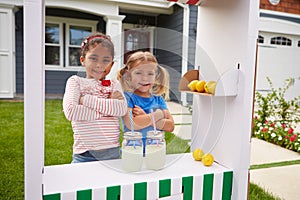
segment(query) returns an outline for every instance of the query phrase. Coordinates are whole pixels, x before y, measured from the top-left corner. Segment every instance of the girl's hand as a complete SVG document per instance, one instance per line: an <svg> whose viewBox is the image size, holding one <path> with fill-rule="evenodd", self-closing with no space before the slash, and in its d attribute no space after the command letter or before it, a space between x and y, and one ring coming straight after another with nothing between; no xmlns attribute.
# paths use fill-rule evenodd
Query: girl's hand
<svg viewBox="0 0 300 200"><path fill-rule="evenodd" d="M133 116L145 115L146 114L144 110L140 107L136 105L135 106L132 110Z"/></svg>
<svg viewBox="0 0 300 200"><path fill-rule="evenodd" d="M80 96L79 103L81 105L83 105L83 96Z"/></svg>
<svg viewBox="0 0 300 200"><path fill-rule="evenodd" d="M156 126L157 128L162 130L165 131L169 132L173 132L175 127L174 126L174 120L171 114L168 110L163 110L164 116L165 117L160 120L156 122Z"/></svg>
<svg viewBox="0 0 300 200"><path fill-rule="evenodd" d="M163 110L159 109L156 109L154 113L154 117L156 122L160 120L165 118L165 114Z"/></svg>
<svg viewBox="0 0 300 200"><path fill-rule="evenodd" d="M124 97L121 92L117 91L115 91L111 93L109 97L110 99L114 99L123 100L124 98Z"/></svg>

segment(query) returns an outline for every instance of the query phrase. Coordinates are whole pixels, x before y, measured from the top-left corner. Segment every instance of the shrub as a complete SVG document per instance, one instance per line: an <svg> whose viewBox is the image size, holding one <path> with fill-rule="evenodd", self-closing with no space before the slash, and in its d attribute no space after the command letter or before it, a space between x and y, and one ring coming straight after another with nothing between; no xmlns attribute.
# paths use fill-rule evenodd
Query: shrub
<svg viewBox="0 0 300 200"><path fill-rule="evenodd" d="M295 132L295 128L300 121L300 96L294 98L288 101L285 97L286 92L292 85L294 79L290 78L286 80L284 86L277 89L274 88L271 81L268 77L267 79L270 86L271 90L264 94L257 92L255 94L255 116L253 122L253 136L281 146L298 152L300 153L300 137L299 133Z"/></svg>
<svg viewBox="0 0 300 200"><path fill-rule="evenodd" d="M286 148L300 153L300 137L299 133L296 133L293 127L281 122L266 121L263 123L259 122L255 117L254 122L254 123L256 131L254 131L253 136L260 139L279 145Z"/></svg>

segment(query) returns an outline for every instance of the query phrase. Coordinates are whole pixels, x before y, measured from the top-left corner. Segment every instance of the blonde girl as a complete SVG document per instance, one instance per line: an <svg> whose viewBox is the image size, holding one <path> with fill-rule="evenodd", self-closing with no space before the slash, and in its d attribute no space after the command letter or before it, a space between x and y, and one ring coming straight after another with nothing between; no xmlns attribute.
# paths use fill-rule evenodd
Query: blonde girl
<svg viewBox="0 0 300 200"><path fill-rule="evenodd" d="M158 64L157 60L153 54L149 52L143 52L139 51L134 53L129 57L125 67L119 70L117 79L120 80L125 96L127 100L128 108L127 114L123 117L125 126L125 131L129 131L131 129L130 118L130 111L133 115L134 129L142 132L144 138L146 137L147 131L153 130L153 124L151 118L151 110L154 110L154 117L156 128L163 131L172 132L174 129L174 120L168 109L165 101L169 96L169 76L167 70L162 67Z"/></svg>

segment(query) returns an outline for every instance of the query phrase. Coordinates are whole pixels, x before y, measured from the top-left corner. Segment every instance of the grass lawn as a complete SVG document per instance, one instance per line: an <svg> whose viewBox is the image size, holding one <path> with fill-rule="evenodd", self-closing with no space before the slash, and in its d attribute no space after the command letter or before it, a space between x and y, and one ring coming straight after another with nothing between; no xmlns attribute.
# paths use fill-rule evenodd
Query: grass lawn
<svg viewBox="0 0 300 200"><path fill-rule="evenodd" d="M24 123L23 102L9 101L0 100L0 146L0 167L1 171L0 176L0 200L11 200L24 199L24 127L23 129ZM72 146L73 142L72 131L70 122L66 120L62 111L62 100L46 100L45 123L45 165L52 165L70 163L72 154ZM174 153L190 152L189 151L188 141L180 139L171 133L166 133L167 149L167 154ZM249 200L279 200L274 197L257 186L251 183L250 188Z"/></svg>

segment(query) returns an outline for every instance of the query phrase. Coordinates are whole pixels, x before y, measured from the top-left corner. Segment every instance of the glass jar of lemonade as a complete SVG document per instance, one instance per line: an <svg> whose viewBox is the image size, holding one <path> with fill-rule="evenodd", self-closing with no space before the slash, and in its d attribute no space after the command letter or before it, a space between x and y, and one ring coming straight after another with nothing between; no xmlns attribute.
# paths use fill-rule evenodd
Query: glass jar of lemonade
<svg viewBox="0 0 300 200"><path fill-rule="evenodd" d="M145 161L146 167L147 169L156 170L162 169L164 167L166 160L166 144L164 136L164 132L160 131L148 131L147 134L145 156Z"/></svg>
<svg viewBox="0 0 300 200"><path fill-rule="evenodd" d="M125 132L123 137L122 146L122 158L121 156L122 162L122 167L124 171L129 172L133 172L140 171L142 167L143 161L143 149L142 134L139 132Z"/></svg>

